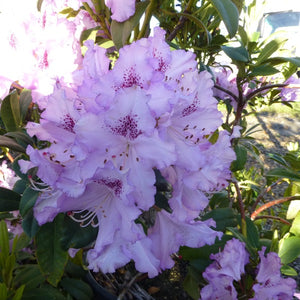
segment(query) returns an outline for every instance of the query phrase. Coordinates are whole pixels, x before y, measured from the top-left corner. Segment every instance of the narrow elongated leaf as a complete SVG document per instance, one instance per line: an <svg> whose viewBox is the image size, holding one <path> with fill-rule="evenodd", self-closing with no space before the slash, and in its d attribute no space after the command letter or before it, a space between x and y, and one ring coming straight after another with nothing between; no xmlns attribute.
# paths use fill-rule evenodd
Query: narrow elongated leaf
<svg viewBox="0 0 300 300"><path fill-rule="evenodd" d="M81 300L89 300L93 298L93 292L90 286L86 283L79 279L69 278L63 278L60 284L74 299Z"/></svg>
<svg viewBox="0 0 300 300"><path fill-rule="evenodd" d="M222 49L225 53L227 55L233 60L244 62L248 62L249 60L249 56L248 52L245 48L241 46L239 47L221 46Z"/></svg>
<svg viewBox="0 0 300 300"><path fill-rule="evenodd" d="M228 31L229 35L231 38L236 34L238 27L239 16L239 12L235 4L230 0L210 0L213 5L222 19Z"/></svg>
<svg viewBox="0 0 300 300"><path fill-rule="evenodd" d="M5 147L11 149L11 150L23 153L27 152L26 151L26 149L20 145L13 139L6 136L1 135L0 138L0 147Z"/></svg>
<svg viewBox="0 0 300 300"><path fill-rule="evenodd" d="M19 145L24 147L25 148L26 148L28 144L33 145L33 141L31 137L24 131L15 131L13 132L9 132L5 134L5 136L11 137L15 139L16 140L20 143Z"/></svg>
<svg viewBox="0 0 300 300"><path fill-rule="evenodd" d="M117 49L119 49L124 46L132 31L138 24L140 19L145 11L150 1L146 0L148 1L144 1L136 3L136 10L134 15L124 22L118 22L114 20L112 21L111 25L111 29L112 39Z"/></svg>
<svg viewBox="0 0 300 300"><path fill-rule="evenodd" d="M23 217L22 226L22 227L25 233L31 238L33 238L36 234L39 228L39 226L33 214L33 210L32 209Z"/></svg>
<svg viewBox="0 0 300 300"><path fill-rule="evenodd" d="M61 279L64 272L64 269L68 259L68 252L63 249L60 242L61 238L63 234L63 223L64 215L60 213L51 223L47 223L42 226L38 232L36 236L36 242L37 254L38 262L42 272L46 277L48 282L52 285L56 287L58 283Z"/></svg>
<svg viewBox="0 0 300 300"><path fill-rule="evenodd" d="M293 236L285 239L282 241L280 241L279 251L278 254L281 259L281 263L283 264L287 264L290 263L296 259L300 254L300 237Z"/></svg>
<svg viewBox="0 0 300 300"><path fill-rule="evenodd" d="M60 289L55 288L50 285L43 285L40 287L35 289L29 290L25 290L23 294L22 300L69 300L69 298L67 298L58 290Z"/></svg>
<svg viewBox="0 0 300 300"><path fill-rule="evenodd" d="M39 268L40 267L36 264L29 264L21 267L16 273L14 280L15 285L25 284L26 286L26 290L34 289L35 288L41 285L45 280L45 279Z"/></svg>
<svg viewBox="0 0 300 300"><path fill-rule="evenodd" d="M17 193L11 190L4 188L0 187L0 212L11 211L18 210L19 208L19 207L21 196Z"/></svg>
<svg viewBox="0 0 300 300"><path fill-rule="evenodd" d="M23 89L20 95L20 100L19 98L20 104L20 116L22 121L24 121L27 114L28 110L29 107L32 102L32 99L31 90L25 89Z"/></svg>
<svg viewBox="0 0 300 300"><path fill-rule="evenodd" d="M255 67L252 68L252 71L249 76L266 76L275 74L281 71L269 65L264 65L266 64Z"/></svg>
<svg viewBox="0 0 300 300"><path fill-rule="evenodd" d="M290 63L298 67L300 67L300 57L274 57L270 58L266 61L274 65L285 63L289 62Z"/></svg>
<svg viewBox="0 0 300 300"><path fill-rule="evenodd" d="M236 160L232 162L231 166L231 170L234 172L243 169L247 161L247 150L244 146L240 145L236 145L234 148L234 150L236 154Z"/></svg>
<svg viewBox="0 0 300 300"><path fill-rule="evenodd" d="M283 265L280 270L281 270L281 273L287 276L296 276L298 275L297 271L293 268L287 265Z"/></svg>
<svg viewBox="0 0 300 300"><path fill-rule="evenodd" d="M20 208L19 208L21 216L25 216L34 205L40 193L28 187L24 192L21 198L20 204Z"/></svg>
<svg viewBox="0 0 300 300"><path fill-rule="evenodd" d="M5 97L1 105L1 117L7 131L14 131L18 129L20 125L21 121L20 110L20 106L17 92L15 91Z"/></svg>
<svg viewBox="0 0 300 300"><path fill-rule="evenodd" d="M12 300L21 300L23 295L23 291L24 291L25 286L23 283L23 285L19 287L15 293L14 298L13 296Z"/></svg>
<svg viewBox="0 0 300 300"><path fill-rule="evenodd" d="M283 42L284 41L277 40L279 39L275 39L266 44L265 46L261 51L257 59L257 60L256 64L259 65L267 59L274 53L279 49Z"/></svg>
<svg viewBox="0 0 300 300"><path fill-rule="evenodd" d="M182 16L188 19L194 23L197 26L205 33L206 41L207 45L209 45L211 41L211 35L207 28L200 19L199 19L193 15L185 13L178 13L178 15Z"/></svg>
<svg viewBox="0 0 300 300"><path fill-rule="evenodd" d="M2 220L0 223L0 249L1 259L0 263L3 268L4 268L9 255L9 240L7 227L5 221Z"/></svg>
<svg viewBox="0 0 300 300"><path fill-rule="evenodd" d="M6 300L8 295L8 290L5 284L6 283L0 283L0 299L2 300Z"/></svg>
<svg viewBox="0 0 300 300"><path fill-rule="evenodd" d="M269 171L266 175L267 176L272 177L287 178L294 181L300 181L300 175L298 172L294 172L290 170L283 168L276 168L274 169Z"/></svg>
<svg viewBox="0 0 300 300"><path fill-rule="evenodd" d="M236 226L238 222L237 220L237 216L232 208L218 208L209 212L202 217L202 220L206 220L212 218L216 223L216 230L219 231L224 231L227 227L231 227Z"/></svg>
<svg viewBox="0 0 300 300"><path fill-rule="evenodd" d="M292 224L292 227L290 228L290 232L299 237L300 239L300 212L298 212L298 213L294 220Z"/></svg>

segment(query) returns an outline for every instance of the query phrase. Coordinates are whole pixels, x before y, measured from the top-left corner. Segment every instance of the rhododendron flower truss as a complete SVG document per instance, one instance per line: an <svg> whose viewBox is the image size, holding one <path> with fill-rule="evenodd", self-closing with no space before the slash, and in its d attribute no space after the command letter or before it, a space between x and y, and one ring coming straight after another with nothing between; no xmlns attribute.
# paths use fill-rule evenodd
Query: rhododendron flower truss
<svg viewBox="0 0 300 300"><path fill-rule="evenodd" d="M219 139L213 144L208 140L222 123L222 115L217 109L217 100L213 97L211 76L206 72L198 72L194 54L181 50L172 51L164 40L165 32L156 27L153 37L141 39L121 49L117 60L111 69L105 51L91 41L86 42L87 50L80 69L73 73L78 85L72 89L60 83L46 100L48 104L41 116L40 124L28 123L28 133L51 143L48 148L36 149L29 146L27 150L30 160L20 162L23 172L33 167L38 167L37 175L48 188L44 189L33 183L33 188L42 191L34 209L34 214L40 225L52 221L56 214L64 212L83 226L93 225L100 229L93 248L87 255L90 268L110 272L132 260L136 262L136 269L155 277L160 271L173 265L171 254L177 251L180 246L200 247L206 244L211 244L222 235L213 230L214 222L195 220L208 203L207 193L224 188L230 176L230 162L236 158L230 144L230 135L223 132L219 132ZM174 188L169 200L170 212L165 212L163 206L155 202L156 188L156 178L154 170L161 173ZM154 216L148 225L148 234L137 224L150 210Z"/></svg>

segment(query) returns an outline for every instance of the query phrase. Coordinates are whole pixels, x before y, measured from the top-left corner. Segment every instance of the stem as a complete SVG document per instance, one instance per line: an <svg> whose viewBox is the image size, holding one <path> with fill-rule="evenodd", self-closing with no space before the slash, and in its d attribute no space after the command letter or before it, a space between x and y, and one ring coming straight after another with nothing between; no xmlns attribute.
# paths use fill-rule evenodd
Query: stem
<svg viewBox="0 0 300 300"><path fill-rule="evenodd" d="M177 24L174 29L167 38L166 40L170 42L175 38L178 32L184 25L184 24L187 20L187 18L183 16L181 16ZM190 13L191 5L192 7L193 0L189 0L185 9L183 13Z"/></svg>
<svg viewBox="0 0 300 300"><path fill-rule="evenodd" d="M14 162L14 158L12 156L9 152L7 152L5 153L10 162L13 163Z"/></svg>
<svg viewBox="0 0 300 300"><path fill-rule="evenodd" d="M300 196L289 196L291 197L286 197L274 200L267 203L263 205L252 213L251 216L251 220L254 221L258 214L267 209L275 205L286 202L294 200L300 200Z"/></svg>
<svg viewBox="0 0 300 300"><path fill-rule="evenodd" d="M140 39L144 37L148 28L149 28L149 24L152 16L152 14L157 4L157 0L151 0L150 4L149 5L146 10L145 15L144 21L142 27L140 31L137 39Z"/></svg>
<svg viewBox="0 0 300 300"><path fill-rule="evenodd" d="M271 189L283 181L283 179L278 179L278 180L269 186L263 191L259 194L256 200L251 209L251 212L254 211L257 206L259 202L264 196L266 194L271 191Z"/></svg>
<svg viewBox="0 0 300 300"><path fill-rule="evenodd" d="M291 223L282 218L275 216L265 215L261 215L259 216L258 216L255 218L256 220L265 218L269 219L273 219L281 222L285 224L290 226L291 224Z"/></svg>
<svg viewBox="0 0 300 300"><path fill-rule="evenodd" d="M287 87L289 85L287 84L270 84L272 85L268 85L261 87L250 93L246 96L246 100L250 100L252 98L257 94L265 90L267 90L278 87L281 88Z"/></svg>
<svg viewBox="0 0 300 300"><path fill-rule="evenodd" d="M229 95L237 101L238 101L238 96L237 96L230 91L220 86L215 84L214 86L215 88L224 92Z"/></svg>
<svg viewBox="0 0 300 300"><path fill-rule="evenodd" d="M237 193L237 197L240 209L241 217L241 229L242 233L246 238L247 236L247 232L246 223L245 212L241 194L240 189L237 182L235 181L233 181L233 183L235 187Z"/></svg>

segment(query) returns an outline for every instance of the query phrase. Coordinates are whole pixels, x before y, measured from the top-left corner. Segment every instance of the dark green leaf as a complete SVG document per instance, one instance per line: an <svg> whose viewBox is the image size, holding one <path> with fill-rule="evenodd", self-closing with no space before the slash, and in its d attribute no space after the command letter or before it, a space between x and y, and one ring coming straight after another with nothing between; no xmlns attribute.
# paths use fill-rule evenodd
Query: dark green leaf
<svg viewBox="0 0 300 300"><path fill-rule="evenodd" d="M231 171L235 172L236 171L243 169L247 161L247 150L244 146L240 145L236 145L234 148L234 150L236 154L236 160L232 162L231 167Z"/></svg>
<svg viewBox="0 0 300 300"><path fill-rule="evenodd" d="M83 281L79 279L69 278L63 278L60 283L60 284L74 299L81 300L89 300L93 298L93 292L91 288L88 284Z"/></svg>
<svg viewBox="0 0 300 300"><path fill-rule="evenodd" d="M25 153L26 151L26 149L17 143L14 139L1 135L0 138L0 147L5 147L10 149L14 151Z"/></svg>
<svg viewBox="0 0 300 300"><path fill-rule="evenodd" d="M64 215L60 213L51 223L47 223L42 226L36 235L36 251L39 265L43 274L46 276L48 282L52 285L56 287L62 276L64 272L64 269L68 259L68 252L62 248L61 243L61 239L63 235L63 227Z"/></svg>
<svg viewBox="0 0 300 300"><path fill-rule="evenodd" d="M261 66L253 67L251 70L251 74L250 72L249 76L266 76L275 74L281 71L269 65L263 64L265 65L259 65Z"/></svg>
<svg viewBox="0 0 300 300"><path fill-rule="evenodd" d="M294 172L294 171L283 168L276 168L274 169L269 171L266 175L266 176L273 177L286 178L295 181L300 181L300 176L299 172Z"/></svg>
<svg viewBox="0 0 300 300"><path fill-rule="evenodd" d="M224 231L228 226L233 227L237 225L238 223L237 216L232 208L218 208L209 212L202 217L202 221L207 220L212 218L216 223L216 230L219 231Z"/></svg>
<svg viewBox="0 0 300 300"><path fill-rule="evenodd" d="M31 237L30 239L23 231L20 235L16 235L14 238L13 243L13 247L12 252L17 252L29 246L29 245L31 241Z"/></svg>
<svg viewBox="0 0 300 300"><path fill-rule="evenodd" d="M20 94L20 100L19 98L20 104L20 112L21 120L24 121L27 114L28 110L29 107L32 102L32 99L31 90L25 89L24 88Z"/></svg>
<svg viewBox="0 0 300 300"><path fill-rule="evenodd" d="M229 201L228 197L228 193L225 191L220 192L214 193L210 200L209 205L212 209L219 207L221 208L228 207Z"/></svg>
<svg viewBox="0 0 300 300"><path fill-rule="evenodd" d="M300 254L300 237L293 236L288 238L287 238L282 241L280 241L280 245L278 254L281 259L281 263L283 264L287 264L290 263L296 259Z"/></svg>
<svg viewBox="0 0 300 300"><path fill-rule="evenodd" d="M7 226L4 220L3 219L0 223L0 255L1 253L0 267L4 268L9 255L9 240Z"/></svg>
<svg viewBox="0 0 300 300"><path fill-rule="evenodd" d="M17 193L11 190L4 188L0 187L0 210L1 212L18 210L19 208L19 207L21 196Z"/></svg>
<svg viewBox="0 0 300 300"><path fill-rule="evenodd" d="M28 144L33 145L33 141L31 137L24 131L16 131L12 132L9 132L5 134L5 136L11 137L15 139L19 144L25 148L26 148Z"/></svg>
<svg viewBox="0 0 300 300"><path fill-rule="evenodd" d="M22 227L25 233L31 238L33 238L37 232L39 228L39 226L33 214L33 210L32 209L23 217L22 226Z"/></svg>
<svg viewBox="0 0 300 300"><path fill-rule="evenodd" d="M284 158L280 155L274 154L272 153L268 153L268 156L273 160L284 166L288 166L288 165Z"/></svg>
<svg viewBox="0 0 300 300"><path fill-rule="evenodd" d="M225 53L228 56L233 60L238 61L244 62L248 62L249 60L249 55L247 50L243 46L237 47L221 46L221 48Z"/></svg>
<svg viewBox="0 0 300 300"><path fill-rule="evenodd" d="M222 19L228 31L230 37L232 38L236 33L238 29L239 15L239 14L238 10L234 3L230 0L210 0L215 8Z"/></svg>
<svg viewBox="0 0 300 300"><path fill-rule="evenodd" d="M208 45L210 44L211 40L211 35L207 28L200 19L199 19L193 15L186 13L178 13L178 15L182 16L188 19L194 23L199 29L205 33L206 43Z"/></svg>
<svg viewBox="0 0 300 300"><path fill-rule="evenodd" d="M194 271L192 267L188 267L188 272L184 280L183 284L184 290L188 293L191 298L195 300L199 299L199 293L200 295L199 288L199 281L200 277L198 273Z"/></svg>
<svg viewBox="0 0 300 300"><path fill-rule="evenodd" d="M274 65L285 63L289 62L290 63L298 67L300 67L300 57L274 57L269 59L266 61Z"/></svg>
<svg viewBox="0 0 300 300"><path fill-rule="evenodd" d="M14 281L15 285L19 285L24 284L26 285L26 291L36 288L42 284L45 280L45 279L39 268L40 267L36 264L27 264L29 265L24 265L19 268L16 272L16 277L15 275Z"/></svg>
<svg viewBox="0 0 300 300"><path fill-rule="evenodd" d="M98 231L98 228L97 228L90 226L85 227L81 227L79 223L74 221L69 217L65 215L63 222L63 226L62 224L63 230L61 240L61 242L63 249L67 250L71 247L72 248L82 248L87 246L91 244L96 239Z"/></svg>
<svg viewBox="0 0 300 300"><path fill-rule="evenodd" d="M111 28L112 39L117 49L119 49L124 46L132 31L138 24L140 19L144 13L150 1L146 0L141 2L136 3L136 7L135 14L127 20L126 21L121 23L114 20L112 21L110 30Z"/></svg>
<svg viewBox="0 0 300 300"><path fill-rule="evenodd" d="M244 28L245 27L239 26L238 29L239 34L241 38L242 45L245 47L247 46L248 42L248 36Z"/></svg>
<svg viewBox="0 0 300 300"><path fill-rule="evenodd" d="M49 285L42 285L41 287L34 289L29 290L27 291L25 290L23 294L22 300L68 300L59 290L59 289L53 287Z"/></svg>
<svg viewBox="0 0 300 300"><path fill-rule="evenodd" d="M16 181L15 185L14 183L13 191L19 194L23 194L23 193L27 187L27 182L25 180L21 179L17 181Z"/></svg>
<svg viewBox="0 0 300 300"><path fill-rule="evenodd" d="M16 131L20 126L21 122L20 109L20 105L17 92L15 91L5 97L1 105L1 117L7 131Z"/></svg>
<svg viewBox="0 0 300 300"><path fill-rule="evenodd" d="M28 187L24 192L21 198L20 207L19 209L22 216L25 216L34 205L39 195L39 192L32 189L30 188L32 187Z"/></svg>

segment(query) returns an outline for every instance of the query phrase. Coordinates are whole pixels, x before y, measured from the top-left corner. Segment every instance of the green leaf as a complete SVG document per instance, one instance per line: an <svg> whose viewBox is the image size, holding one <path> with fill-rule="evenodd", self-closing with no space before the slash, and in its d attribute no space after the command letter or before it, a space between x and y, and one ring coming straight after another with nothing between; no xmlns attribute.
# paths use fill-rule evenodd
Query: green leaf
<svg viewBox="0 0 300 300"><path fill-rule="evenodd" d="M22 226L22 227L25 233L31 238L33 238L39 229L39 226L33 214L33 210L32 209L23 217Z"/></svg>
<svg viewBox="0 0 300 300"><path fill-rule="evenodd" d="M42 226L36 235L36 250L38 262L42 272L46 277L48 282L52 285L56 287L62 276L64 272L64 269L68 259L68 252L63 249L60 241L63 234L63 225L64 215L60 213L51 223L47 223Z"/></svg>
<svg viewBox="0 0 300 300"><path fill-rule="evenodd" d="M7 131L16 131L20 126L21 122L20 109L20 105L17 92L15 91L14 91L6 97L5 98L2 102L1 107L1 117Z"/></svg>
<svg viewBox="0 0 300 300"><path fill-rule="evenodd" d="M228 193L225 191L220 192L214 193L209 202L209 206L213 209L218 207L221 208L228 207L229 201L228 197Z"/></svg>
<svg viewBox="0 0 300 300"><path fill-rule="evenodd" d="M266 44L264 48L262 48L260 53L257 59L256 64L259 65L270 57L273 53L277 51L283 43L283 41L278 39L275 39Z"/></svg>
<svg viewBox="0 0 300 300"><path fill-rule="evenodd" d="M238 9L237 8L235 4L230 0L210 0L215 8L222 19L228 31L230 37L233 38L236 33L238 29L239 15Z"/></svg>
<svg viewBox="0 0 300 300"><path fill-rule="evenodd" d="M281 262L282 264L286 264L290 263L296 259L300 254L300 237L296 236L292 236L292 237L287 238L280 241L279 250L278 254L281 259Z"/></svg>
<svg viewBox="0 0 300 300"><path fill-rule="evenodd" d="M13 243L13 247L12 252L16 253L17 252L29 246L31 240L23 231L20 235L16 235L14 238Z"/></svg>
<svg viewBox="0 0 300 300"><path fill-rule="evenodd" d="M39 268L40 267L36 264L27 264L29 265L24 265L19 268L16 272L16 274L14 280L15 285L23 285L23 283L26 287L26 291L33 289L39 286L44 282L45 282L45 279Z"/></svg>
<svg viewBox="0 0 300 300"><path fill-rule="evenodd" d="M32 209L39 195L39 192L32 189L30 188L32 187L27 187L23 194L21 198L19 210L20 210L20 215L24 217L29 211L31 209Z"/></svg>
<svg viewBox="0 0 300 300"><path fill-rule="evenodd" d="M17 143L14 139L1 135L0 138L0 147L5 147L11 149L11 150L23 153L27 152L26 151L26 149Z"/></svg>
<svg viewBox="0 0 300 300"><path fill-rule="evenodd" d="M236 172L234 171L242 170L244 167L247 161L247 150L244 146L240 145L236 145L234 148L234 150L236 154L236 160L232 162L231 167L231 171Z"/></svg>
<svg viewBox="0 0 300 300"><path fill-rule="evenodd" d="M140 19L144 13L150 1L146 0L141 2L136 3L136 7L135 14L127 20L124 22L118 22L114 20L112 21L110 30L111 28L112 39L117 49L119 49L123 47L124 46L132 31L138 24Z"/></svg>
<svg viewBox="0 0 300 300"><path fill-rule="evenodd" d="M66 277L61 280L60 285L73 297L78 300L89 300L93 298L93 292L90 286L86 283L79 279L70 278Z"/></svg>
<svg viewBox="0 0 300 300"><path fill-rule="evenodd" d="M216 230L218 231L222 231L226 230L227 227L233 227L237 225L238 223L237 216L232 208L217 208L205 214L202 218L202 220L207 220L212 218L216 223Z"/></svg>
<svg viewBox="0 0 300 300"><path fill-rule="evenodd" d="M247 236L247 240L252 247L258 249L259 249L260 245L259 237L259 233L257 228L255 224L250 218L246 217Z"/></svg>
<svg viewBox="0 0 300 300"><path fill-rule="evenodd" d="M186 13L178 13L179 16L182 16L190 20L191 21L199 28L205 33L206 40L206 44L209 45L211 41L211 35L207 28L200 19L199 19L193 15Z"/></svg>
<svg viewBox="0 0 300 300"><path fill-rule="evenodd" d="M24 121L26 116L28 112L28 109L31 103L32 103L32 99L31 90L25 89L24 88L20 94L20 100L19 98L20 106L20 112L21 120Z"/></svg>
<svg viewBox="0 0 300 300"><path fill-rule="evenodd" d="M69 298L67 298L59 291L60 290L49 285L42 285L41 287L27 291L25 290L23 294L22 300L66 300Z"/></svg>
<svg viewBox="0 0 300 300"><path fill-rule="evenodd" d="M227 46L223 45L225 46L221 46L221 48L225 53L228 56L233 60L238 61L244 62L248 62L249 60L249 56L248 52L245 47L242 46L238 47L233 47Z"/></svg>
<svg viewBox="0 0 300 300"><path fill-rule="evenodd" d="M82 46L83 44L86 40L92 39L94 42L96 38L96 33L102 28L99 26L95 26L97 27L87 29L82 31L81 35L80 36L80 42Z"/></svg>
<svg viewBox="0 0 300 300"><path fill-rule="evenodd" d="M12 300L21 300L23 295L23 290L24 292L25 285L23 285L19 287L15 293L14 298L13 296Z"/></svg>
<svg viewBox="0 0 300 300"><path fill-rule="evenodd" d="M290 266L288 265L283 265L280 270L283 275L290 276L297 276L298 274L296 270Z"/></svg>
<svg viewBox="0 0 300 300"><path fill-rule="evenodd" d="M188 267L188 272L184 280L183 284L184 290L188 293L191 298L195 300L199 299L199 293L200 295L199 288L199 281L200 277L198 273L194 271L192 267Z"/></svg>
<svg viewBox="0 0 300 300"><path fill-rule="evenodd" d="M269 177L274 177L285 178L289 179L293 181L300 181L300 175L298 172L294 172L291 170L290 170L283 168L276 168L270 171L265 175Z"/></svg>
<svg viewBox="0 0 300 300"><path fill-rule="evenodd" d="M290 229L290 232L294 234L295 236L300 237L300 213L299 211L295 218Z"/></svg>
<svg viewBox="0 0 300 300"><path fill-rule="evenodd" d="M72 248L81 248L86 247L92 243L96 239L98 231L98 228L97 228L90 226L85 227L81 227L79 223L74 221L69 217L65 215L63 222L63 226L62 224L63 229L61 241L62 247L66 250L67 250L71 247Z"/></svg>
<svg viewBox="0 0 300 300"><path fill-rule="evenodd" d="M27 147L28 144L33 145L33 139L24 131L15 131L13 132L9 132L4 135L10 137L11 137L15 139L21 146L26 147Z"/></svg>
<svg viewBox="0 0 300 300"><path fill-rule="evenodd" d="M0 283L0 299L2 300L6 300L8 295L8 290L5 284L6 283Z"/></svg>
<svg viewBox="0 0 300 300"><path fill-rule="evenodd" d="M273 57L269 59L266 61L274 65L285 63L289 62L290 63L298 67L300 67L300 57Z"/></svg>
<svg viewBox="0 0 300 300"><path fill-rule="evenodd" d="M17 193L11 190L4 188L0 187L0 212L11 211L18 210L19 208L19 207L21 196Z"/></svg>
<svg viewBox="0 0 300 300"><path fill-rule="evenodd" d="M3 219L0 223L0 265L3 269L9 256L9 240L7 226L4 220Z"/></svg>
<svg viewBox="0 0 300 300"><path fill-rule="evenodd" d="M263 65L259 65L261 66L253 67L251 70L251 74L250 72L249 76L267 76L275 74L281 71L269 65L265 64Z"/></svg>

